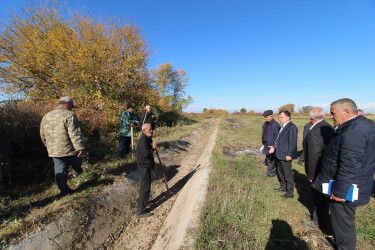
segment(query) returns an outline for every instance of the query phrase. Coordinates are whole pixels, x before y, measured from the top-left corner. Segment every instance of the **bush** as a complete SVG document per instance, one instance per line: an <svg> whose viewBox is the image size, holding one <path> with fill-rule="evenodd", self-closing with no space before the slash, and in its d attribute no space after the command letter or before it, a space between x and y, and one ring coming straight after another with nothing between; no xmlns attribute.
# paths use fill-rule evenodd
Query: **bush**
<svg viewBox="0 0 375 250"><path fill-rule="evenodd" d="M0 176L1 194L8 190L17 190L27 185L49 181L53 180L53 171L52 162L49 158L45 147L40 139L39 126L45 110L50 108L46 106L34 105L22 102L7 101L2 103L0 107L0 135L1 139L0 144Z"/></svg>
<svg viewBox="0 0 375 250"><path fill-rule="evenodd" d="M285 105L284 105L280 107L279 108L278 110L279 112L284 111L289 111L292 115L295 111L294 110L295 105L293 104L287 104Z"/></svg>

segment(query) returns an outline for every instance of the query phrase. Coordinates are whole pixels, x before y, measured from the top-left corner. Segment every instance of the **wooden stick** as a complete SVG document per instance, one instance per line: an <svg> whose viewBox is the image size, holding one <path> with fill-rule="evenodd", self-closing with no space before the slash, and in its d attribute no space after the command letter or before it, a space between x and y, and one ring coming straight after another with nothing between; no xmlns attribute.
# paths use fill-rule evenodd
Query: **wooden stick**
<svg viewBox="0 0 375 250"><path fill-rule="evenodd" d="M163 165L159 156L157 149L155 149L156 154L159 161L162 172L164 179L167 190L169 195L171 194L171 193L168 187L167 182L166 176L165 173L163 166Z"/></svg>
<svg viewBox="0 0 375 250"><path fill-rule="evenodd" d="M132 126L131 128L131 143L132 155L134 155L134 130Z"/></svg>

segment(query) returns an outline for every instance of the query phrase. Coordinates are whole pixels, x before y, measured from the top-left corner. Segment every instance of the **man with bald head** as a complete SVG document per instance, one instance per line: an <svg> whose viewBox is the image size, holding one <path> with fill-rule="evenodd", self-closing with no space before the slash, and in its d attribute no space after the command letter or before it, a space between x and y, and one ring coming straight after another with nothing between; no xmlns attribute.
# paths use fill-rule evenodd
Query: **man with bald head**
<svg viewBox="0 0 375 250"><path fill-rule="evenodd" d="M355 249L356 245L355 216L357 206L367 205L370 199L372 184L374 179L375 165L375 129L362 115L358 115L356 103L349 98L340 99L332 103L330 108L331 118L336 129L334 137L326 148L323 155L322 162L322 169L311 186L322 193L322 183L327 183L331 180L335 180L331 193L329 206L331 214L331 220L334 236L338 249ZM352 184L356 184L358 188L358 200L352 201L346 201L345 198Z"/></svg>
<svg viewBox="0 0 375 250"><path fill-rule="evenodd" d="M305 168L306 174L310 183L314 182L322 167L321 164L323 152L331 140L333 136L334 131L333 127L324 120L325 116L324 111L318 107L314 107L309 110L308 115L309 120L312 125L309 127L303 142L303 150L305 162ZM315 189L311 187L311 195L314 207L311 213L311 221L303 221L302 223L309 227L315 228L319 227L327 227L329 223L329 206L327 197Z"/></svg>
<svg viewBox="0 0 375 250"><path fill-rule="evenodd" d="M148 217L152 215L152 214L146 211L150 195L151 179L151 170L155 165L153 153L157 148L157 143L152 141L152 127L150 123L145 123L142 127L142 134L139 139L137 143L136 154L136 159L139 176L140 182L140 186L139 197L137 207L137 217Z"/></svg>

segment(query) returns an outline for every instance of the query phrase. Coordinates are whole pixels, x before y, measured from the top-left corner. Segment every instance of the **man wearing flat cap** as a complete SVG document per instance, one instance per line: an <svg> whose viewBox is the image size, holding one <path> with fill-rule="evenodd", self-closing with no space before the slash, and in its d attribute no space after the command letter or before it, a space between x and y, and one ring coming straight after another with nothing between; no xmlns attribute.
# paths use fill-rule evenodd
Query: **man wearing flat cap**
<svg viewBox="0 0 375 250"><path fill-rule="evenodd" d="M276 174L276 168L275 163L274 154L269 152L269 147L267 146L273 146L275 143L278 133L280 126L273 118L273 111L271 110L266 110L263 114L265 121L262 127L262 140L263 148L262 153L266 155L266 159L267 169L266 177L274 177Z"/></svg>
<svg viewBox="0 0 375 250"><path fill-rule="evenodd" d="M71 110L74 106L73 99L68 96L60 98L59 105L54 110L49 112L43 117L40 128L40 135L43 142L47 149L49 157L53 158L56 182L60 191L60 196L64 196L72 193L72 190L68 187L67 182L69 167L72 166L73 170L73 175L76 176L83 172L81 165L82 165L82 158L84 155L84 141L83 134L76 116Z"/></svg>
<svg viewBox="0 0 375 250"><path fill-rule="evenodd" d="M121 158L125 158L125 156L129 154L130 150L131 138L131 127L133 127L138 124L138 122L135 118L135 116L133 112L134 108L134 106L130 104L127 105L127 110L124 111L121 115L120 120L119 141L119 157Z"/></svg>

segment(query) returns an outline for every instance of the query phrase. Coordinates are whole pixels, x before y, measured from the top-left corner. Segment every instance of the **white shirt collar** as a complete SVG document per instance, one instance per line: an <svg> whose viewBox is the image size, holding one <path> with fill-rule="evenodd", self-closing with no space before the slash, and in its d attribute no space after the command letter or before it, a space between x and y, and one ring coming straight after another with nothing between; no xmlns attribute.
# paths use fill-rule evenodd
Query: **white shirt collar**
<svg viewBox="0 0 375 250"><path fill-rule="evenodd" d="M289 120L289 121L282 125L282 127L284 127L292 120Z"/></svg>
<svg viewBox="0 0 375 250"><path fill-rule="evenodd" d="M311 126L309 130L310 130L316 125L320 122L324 120L325 119L322 119L318 121Z"/></svg>

